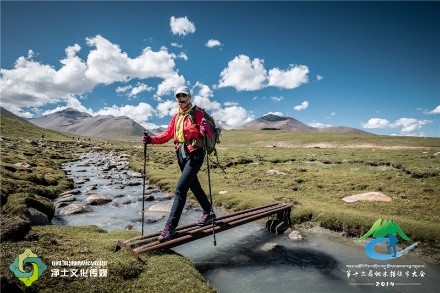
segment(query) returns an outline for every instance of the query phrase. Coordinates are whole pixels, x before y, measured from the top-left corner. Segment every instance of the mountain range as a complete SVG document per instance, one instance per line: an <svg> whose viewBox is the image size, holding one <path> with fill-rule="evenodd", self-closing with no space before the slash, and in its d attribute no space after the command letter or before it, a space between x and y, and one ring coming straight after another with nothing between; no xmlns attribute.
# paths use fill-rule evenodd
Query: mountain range
<svg viewBox="0 0 440 293"><path fill-rule="evenodd" d="M335 126L323 128L318 128L312 127L297 120L293 118L289 117L284 117L272 114L269 114L259 118L246 123L241 126L236 128L238 130L283 130L297 132L309 132L339 134L373 134L359 129L349 127L341 126Z"/></svg>
<svg viewBox="0 0 440 293"><path fill-rule="evenodd" d="M89 114L81 112L71 108L67 109L37 118L28 119L28 121L38 126L52 130L61 131L74 135L92 137L115 138L119 138L139 136L142 134L143 127L131 119L125 116L116 117L109 115L101 115L93 116Z"/></svg>
<svg viewBox="0 0 440 293"><path fill-rule="evenodd" d="M15 116L12 118L28 121L43 128L64 132L74 135L91 137L114 138L137 137L142 134L143 127L131 119L125 116L116 117L109 115L99 115L95 116L70 108L56 112L37 118L25 119L11 113L3 108L1 108L1 114L7 116ZM290 117L284 117L272 114L269 114L234 128L237 130L282 130L296 132L323 133L342 134L372 134L352 127L337 126L324 128L318 128L312 127ZM151 130L152 133L159 133L164 130L162 128Z"/></svg>

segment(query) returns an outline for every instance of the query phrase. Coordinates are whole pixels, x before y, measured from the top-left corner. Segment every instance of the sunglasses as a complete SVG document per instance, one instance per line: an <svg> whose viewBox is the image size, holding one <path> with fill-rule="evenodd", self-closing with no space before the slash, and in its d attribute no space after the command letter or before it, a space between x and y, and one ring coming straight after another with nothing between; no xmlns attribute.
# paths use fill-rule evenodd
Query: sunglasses
<svg viewBox="0 0 440 293"><path fill-rule="evenodd" d="M188 96L189 95L185 94L181 93L183 94L178 94L177 93L176 98L184 98Z"/></svg>

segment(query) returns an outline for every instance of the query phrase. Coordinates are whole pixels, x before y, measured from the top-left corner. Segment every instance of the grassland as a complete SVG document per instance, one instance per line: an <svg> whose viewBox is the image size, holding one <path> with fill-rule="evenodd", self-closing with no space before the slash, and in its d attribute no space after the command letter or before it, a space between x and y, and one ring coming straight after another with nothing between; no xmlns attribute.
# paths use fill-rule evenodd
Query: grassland
<svg viewBox="0 0 440 293"><path fill-rule="evenodd" d="M292 216L295 223L310 221L337 231L343 231L349 236L358 237L365 233L378 218L395 220L414 241L423 241L425 250L433 252L439 250L440 218L438 211L440 204L440 138L390 137L366 135L299 134L290 132L272 131L247 132L243 131L226 131L222 137L222 142L219 146L219 163L225 168L226 176L213 160L211 173L212 189L215 203L232 210L238 210L279 201L295 203ZM149 155L148 168L150 181L164 189L172 191L179 174L171 146L149 146ZM392 202L364 202L346 203L341 199L347 196L366 192L381 192L391 197ZM131 162L134 169L140 170L142 161L140 155L134 155ZM200 177L203 185L207 186L206 172L201 172Z"/></svg>
<svg viewBox="0 0 440 293"><path fill-rule="evenodd" d="M279 201L293 203L292 219L297 223L313 223L338 231L345 231L348 236L361 236L377 218L394 219L412 240L422 242L423 252L438 256L440 228L439 224L440 138L391 137L356 135L302 134L274 131L224 131L219 149L219 161L226 171L225 175L213 159L211 174L214 203L234 211ZM62 191L72 188L72 183L61 169L61 163L76 159L81 152L101 149L120 151L130 154L130 164L133 169L141 172L143 165L142 145L138 142L134 143L107 141L72 140L70 135L49 131L21 122L1 117L1 207L2 230L7 226L21 225L23 233L18 239L1 240L1 271L2 287L26 289L22 282L13 276L8 266L28 247L48 264L55 260L107 260L109 274L107 278L67 279L52 278L50 272L46 272L28 291L70 291L101 291L140 292L152 291L159 292L214 292L188 260L171 252L143 255L142 262L137 262L125 251L113 253L113 247L117 240L131 238L139 233L128 231L107 233L95 227L29 226L28 207L34 207L50 216L54 211L49 202ZM173 191L179 173L172 144L148 146L147 174L150 182L168 191ZM370 202L344 203L342 197L369 191L379 191L393 198L392 202ZM207 186L206 168L199 175L203 185ZM29 167L19 167L15 163L28 163ZM45 136L45 141L38 141L42 132ZM275 169L279 174L267 173Z"/></svg>

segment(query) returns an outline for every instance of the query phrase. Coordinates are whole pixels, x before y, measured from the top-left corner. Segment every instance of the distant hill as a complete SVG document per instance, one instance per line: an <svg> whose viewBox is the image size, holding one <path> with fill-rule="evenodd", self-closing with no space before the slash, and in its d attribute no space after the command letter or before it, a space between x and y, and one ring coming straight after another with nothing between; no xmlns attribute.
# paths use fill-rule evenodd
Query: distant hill
<svg viewBox="0 0 440 293"><path fill-rule="evenodd" d="M260 118L250 121L235 129L244 130L282 130L302 132L316 132L319 131L315 128L307 125L297 120L290 117L283 117L271 114L269 114Z"/></svg>
<svg viewBox="0 0 440 293"><path fill-rule="evenodd" d="M4 108L0 107L0 121L1 137L7 137L10 139L18 139L16 140L25 139L36 140L40 139L42 133L46 139L53 140L68 140L72 138L65 133L61 133L43 128L37 126L31 123L25 119L14 114Z"/></svg>
<svg viewBox="0 0 440 293"><path fill-rule="evenodd" d="M238 130L283 130L297 132L319 133L342 134L371 134L371 133L358 129L349 127L341 126L335 126L324 128L318 128L312 127L297 120L293 118L289 117L284 117L272 114L269 114L259 118L246 123L241 126L236 128Z"/></svg>
<svg viewBox="0 0 440 293"><path fill-rule="evenodd" d="M30 123L26 119L16 115L2 107L0 107L0 116L5 117L12 119L18 120L23 122Z"/></svg>
<svg viewBox="0 0 440 293"><path fill-rule="evenodd" d="M334 126L330 127L320 128L317 130L321 133L338 134L369 134L371 135L373 133L368 132L355 128L348 127L342 126Z"/></svg>
<svg viewBox="0 0 440 293"><path fill-rule="evenodd" d="M143 127L139 124L125 116L116 117L109 115L102 115L92 116L86 113L81 112L71 108L70 108L37 118L29 119L30 122L41 127L53 130L61 131L75 135L93 137L118 138L138 136L142 135Z"/></svg>

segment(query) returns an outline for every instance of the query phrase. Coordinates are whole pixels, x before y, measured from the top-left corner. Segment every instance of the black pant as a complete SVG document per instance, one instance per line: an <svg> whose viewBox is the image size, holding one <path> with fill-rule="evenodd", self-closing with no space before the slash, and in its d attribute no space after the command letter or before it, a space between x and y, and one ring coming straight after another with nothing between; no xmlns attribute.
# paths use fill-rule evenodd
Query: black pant
<svg viewBox="0 0 440 293"><path fill-rule="evenodd" d="M209 213L211 210L211 205L206 194L202 188L198 179L197 174L203 164L205 155L203 149L199 149L190 154L183 152L178 149L176 152L179 166L182 172L177 184L172 208L168 219L168 223L177 228L185 204L188 190L190 189L201 206L205 213ZM183 145L179 147L184 147Z"/></svg>

